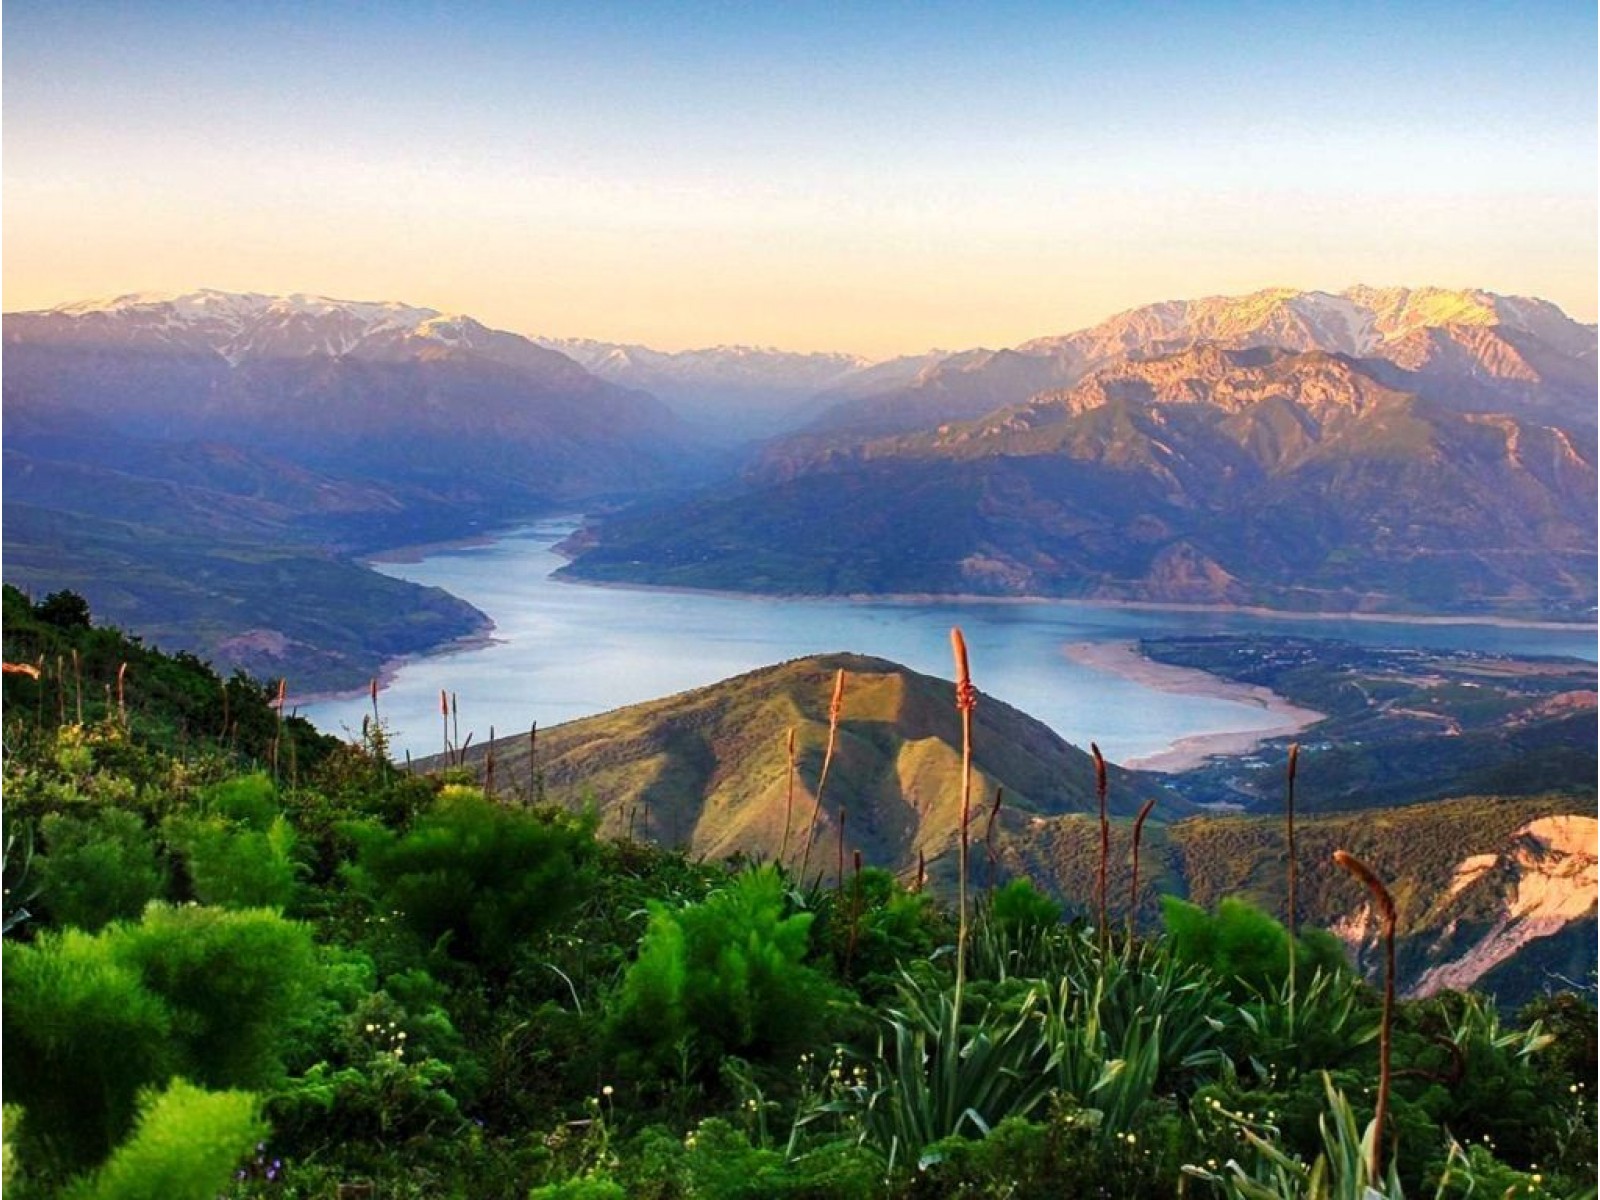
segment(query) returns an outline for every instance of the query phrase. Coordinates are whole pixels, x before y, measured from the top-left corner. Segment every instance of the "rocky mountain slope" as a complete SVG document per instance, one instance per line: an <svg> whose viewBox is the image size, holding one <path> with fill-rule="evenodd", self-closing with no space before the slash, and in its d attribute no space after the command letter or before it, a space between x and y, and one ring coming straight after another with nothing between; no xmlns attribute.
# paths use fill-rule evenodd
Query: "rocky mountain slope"
<svg viewBox="0 0 1600 1200"><path fill-rule="evenodd" d="M1328 928L1344 941L1354 962L1370 974L1380 969L1382 949L1369 896L1329 862L1333 849L1344 848L1371 865L1388 884L1398 909L1398 959L1404 990L1418 996L1445 988L1490 990L1508 1004L1521 1003L1544 989L1581 984L1596 970L1596 826L1593 798L1554 794L1528 798L1481 796L1437 801L1379 813L1321 814L1296 822L1302 919ZM1282 911L1285 883L1281 819L1261 817L1203 818L1179 823L1162 834L1170 864L1196 902L1211 905L1225 895L1248 895L1273 911Z"/></svg>
<svg viewBox="0 0 1600 1200"><path fill-rule="evenodd" d="M671 471L685 432L660 402L601 381L561 354L467 318L395 304L199 292L179 297L132 296L4 317L5 405L8 444L25 452L40 443L59 451L68 437L92 453L95 441L137 439L158 444L219 442L286 459L294 465L388 486L417 485L434 488L447 498L476 493L487 503L511 498L576 498L629 487L631 479Z"/></svg>
<svg viewBox="0 0 1600 1200"><path fill-rule="evenodd" d="M932 364L909 384L846 401L819 417L808 433L823 438L909 432L942 422L971 419L1049 389L1071 387L1096 370L1127 359L1158 357L1208 342L1230 350L1263 347L1322 352L1394 363L1402 369L1472 383L1471 392L1489 403L1523 395L1530 386L1560 392L1566 414L1594 421L1592 399L1596 349L1596 329L1574 322L1548 301L1468 290L1356 287L1337 293L1274 288L1242 296L1163 302L1130 310L1084 330L1030 340L1012 349L970 351Z"/></svg>
<svg viewBox="0 0 1600 1200"><path fill-rule="evenodd" d="M772 444L737 487L612 521L572 570L579 576L720 587L805 591L969 592L1364 611L1449 611L1581 619L1591 614L1595 596L1595 436L1591 388L1582 420L1565 418L1575 393L1541 385L1485 411L1483 393L1459 391L1394 364L1317 350L1233 349L1206 342L1157 356L1118 359L1067 389L1048 390L979 418L917 433L824 442L800 437Z"/></svg>

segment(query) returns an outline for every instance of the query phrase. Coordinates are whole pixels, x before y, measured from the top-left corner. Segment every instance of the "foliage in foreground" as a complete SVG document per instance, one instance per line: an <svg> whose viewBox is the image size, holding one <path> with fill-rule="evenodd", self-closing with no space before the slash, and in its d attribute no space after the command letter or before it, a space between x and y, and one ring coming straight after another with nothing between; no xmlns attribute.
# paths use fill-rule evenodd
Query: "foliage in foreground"
<svg viewBox="0 0 1600 1200"><path fill-rule="evenodd" d="M73 699L6 676L7 897L3 1003L7 1189L19 1196L322 1197L347 1183L397 1197L599 1198L1077 1196L1341 1197L1372 1183L1384 1197L1578 1196L1594 1186L1595 1010L1579 995L1552 996L1515 1023L1478 997L1443 996L1401 1004L1394 1034L1396 1077L1389 1135L1399 1147L1377 1183L1357 1165L1376 1076L1377 998L1308 930L1290 984L1288 933L1245 904L1168 905L1169 933L1141 940L1073 924L1023 879L1004 881L976 905L964 992L954 989L954 922L931 898L868 866L837 890L804 889L776 866L698 863L632 840L601 841L582 817L499 804L471 788L411 777L384 759L381 722L357 745L305 754L295 775L271 769L272 710L252 709L261 741L222 734L197 697L213 682L179 664L170 708L149 690L126 721L102 699L77 722Z"/></svg>

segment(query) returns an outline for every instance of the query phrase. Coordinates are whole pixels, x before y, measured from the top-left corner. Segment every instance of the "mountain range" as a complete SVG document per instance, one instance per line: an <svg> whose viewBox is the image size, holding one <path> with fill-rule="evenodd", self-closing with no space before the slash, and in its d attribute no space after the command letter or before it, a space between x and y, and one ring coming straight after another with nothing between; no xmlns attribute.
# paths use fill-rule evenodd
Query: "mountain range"
<svg viewBox="0 0 1600 1200"><path fill-rule="evenodd" d="M1038 595L1327 611L1444 612L1588 620L1595 604L1595 333L1543 302L1470 293L1353 289L1341 295L1281 292L1136 310L1079 333L945 359L910 386L840 403L806 429L767 443L736 482L668 504L647 505L600 525L568 571L581 578L754 590Z"/></svg>
<svg viewBox="0 0 1600 1200"><path fill-rule="evenodd" d="M294 674L309 688L358 686L388 658L485 630L486 618L455 599L372 576L361 557L382 550L473 535L528 517L581 511L599 519L571 544L573 578L763 591L980 593L1331 610L1592 619L1595 599L1595 332L1542 301L1469 290L1352 288L1338 294L1283 290L1144 306L1083 330L1002 349L916 355L875 364L854 356L728 346L672 353L579 339L535 341L461 316L398 303L200 291L183 295L134 294L4 317L5 551L10 580L31 590L78 587L107 618L230 666Z"/></svg>
<svg viewBox="0 0 1600 1200"><path fill-rule="evenodd" d="M1009 350L971 350L931 364L909 384L836 406L814 425L814 432L847 431L863 434L907 432L950 420L973 419L1042 391L1070 387L1095 371L1123 360L1158 357L1206 343L1230 349L1273 347L1387 361L1408 369L1480 384L1491 394L1518 394L1546 386L1571 393L1574 402L1593 390L1596 348L1595 327L1579 325L1546 301L1467 290L1355 287L1336 293L1273 288L1242 296L1158 303L1126 311L1089 328L1062 335L1035 338Z"/></svg>
<svg viewBox="0 0 1600 1200"><path fill-rule="evenodd" d="M819 417L837 402L911 383L921 371L947 356L940 350L876 362L853 354L788 352L768 347L720 346L664 353L641 345L611 343L578 338L540 338L538 343L569 356L598 377L621 386L644 390L662 399L714 441L735 443L782 434Z"/></svg>
<svg viewBox="0 0 1600 1200"><path fill-rule="evenodd" d="M407 306L202 291L184 296L133 295L4 317L5 551L8 581L37 590L75 587L106 617L174 648L199 651L224 666L294 674L308 688L360 685L389 659L485 629L487 618L453 597L376 575L352 559L371 550L461 536L532 513L595 505L692 480L701 459L685 425L656 399L600 380L563 355L467 318Z"/></svg>

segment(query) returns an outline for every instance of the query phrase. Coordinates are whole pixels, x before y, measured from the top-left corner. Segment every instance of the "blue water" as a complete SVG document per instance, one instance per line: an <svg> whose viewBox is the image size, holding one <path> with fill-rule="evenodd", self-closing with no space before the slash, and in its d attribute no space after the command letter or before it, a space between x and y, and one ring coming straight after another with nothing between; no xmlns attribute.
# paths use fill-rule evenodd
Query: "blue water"
<svg viewBox="0 0 1600 1200"><path fill-rule="evenodd" d="M457 694L461 736L511 735L693 688L779 661L816 653L852 651L889 659L929 674L951 677L949 628L962 625L971 652L973 679L981 691L1031 713L1076 745L1096 740L1111 760L1121 762L1153 754L1190 735L1263 729L1272 723L1262 708L1250 703L1162 691L1070 660L1063 648L1073 643L1126 641L1145 636L1204 633L1300 634L1347 639L1361 644L1596 658L1596 631L1271 617L1247 614L1117 609L1067 602L914 601L746 597L593 586L555 581L550 574L564 562L552 547L576 528L575 519L543 521L480 546L444 549L415 562L380 565L389 575L444 588L487 613L495 621L494 644L412 660L401 667L380 696L380 707L397 753L430 754L441 749L440 689ZM364 691L359 697L300 705L298 710L327 732L343 735L358 728L371 705Z"/></svg>

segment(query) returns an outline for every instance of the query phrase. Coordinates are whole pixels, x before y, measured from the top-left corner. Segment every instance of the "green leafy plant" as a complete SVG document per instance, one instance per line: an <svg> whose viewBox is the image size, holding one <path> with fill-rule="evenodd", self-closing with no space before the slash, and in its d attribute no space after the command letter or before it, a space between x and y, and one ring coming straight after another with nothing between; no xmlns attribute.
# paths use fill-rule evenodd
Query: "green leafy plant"
<svg viewBox="0 0 1600 1200"><path fill-rule="evenodd" d="M1327 1109L1320 1123L1323 1150L1309 1166L1274 1143L1274 1129L1236 1113L1223 1113L1237 1128L1255 1153L1248 1167L1232 1159L1221 1171L1186 1165L1185 1172L1219 1186L1229 1200L1375 1200L1404 1200L1396 1166L1392 1161L1387 1176L1377 1178L1370 1172L1379 1134L1376 1120L1369 1122L1364 1132L1359 1129L1353 1110L1344 1095L1325 1077Z"/></svg>
<svg viewBox="0 0 1600 1200"><path fill-rule="evenodd" d="M822 975L806 964L813 913L787 911L788 901L782 877L771 865L745 871L701 902L674 909L654 903L636 962L630 967L610 1008L610 1024L614 1042L656 1070L687 1058L701 1066L734 1051L747 1057L770 1057L801 1045L818 1031L832 990Z"/></svg>
<svg viewBox="0 0 1600 1200"><path fill-rule="evenodd" d="M138 1090L165 1078L173 1066L172 1013L162 999L144 987L139 969L114 955L110 937L69 930L43 933L34 944L4 943L3 964L4 995L0 1010L5 1052L1 1060L6 1100L25 1109L17 1143L31 1171L47 1178L98 1163L132 1126Z"/></svg>
<svg viewBox="0 0 1600 1200"><path fill-rule="evenodd" d="M923 986L908 976L903 981L898 1002L887 1010L869 1076L859 1076L807 1118L813 1121L830 1114L846 1117L859 1124L865 1138L892 1163L914 1160L927 1146L954 1135L982 1136L1007 1117L1030 1115L1051 1091L1054 1067L1034 993L1028 992L1012 1011L992 1001L974 1005L958 1022L955 992L941 985Z"/></svg>
<svg viewBox="0 0 1600 1200"><path fill-rule="evenodd" d="M593 887L589 867L595 852L592 821L550 811L526 811L497 804L472 787L450 786L404 835L369 827L350 877L380 913L393 914L428 947L440 946L453 958L497 970L506 969L531 939L559 924Z"/></svg>
<svg viewBox="0 0 1600 1200"><path fill-rule="evenodd" d="M64 1191L64 1200L211 1200L226 1186L237 1166L267 1129L255 1095L238 1091L209 1092L176 1078L162 1091L145 1097L133 1133L96 1172Z"/></svg>
<svg viewBox="0 0 1600 1200"><path fill-rule="evenodd" d="M136 919L147 903L159 897L167 886L167 876L158 860L154 837L138 814L118 809L103 809L81 817L58 813L47 815L40 824L49 851L42 861L41 885L47 910L56 922L93 931L116 919Z"/></svg>
<svg viewBox="0 0 1600 1200"><path fill-rule="evenodd" d="M181 1073L204 1086L219 1088L267 1086L282 1078L283 1032L313 1002L316 962L309 929L268 910L232 911L208 907L151 905L140 924L112 926L104 935L116 961L136 972L145 989L161 999L172 1017L173 1046Z"/></svg>
<svg viewBox="0 0 1600 1200"><path fill-rule="evenodd" d="M260 831L221 817L182 816L169 819L166 825L168 839L183 858L195 897L203 904L237 908L288 908L297 895L299 868L294 856L297 836L286 818L276 814Z"/></svg>

